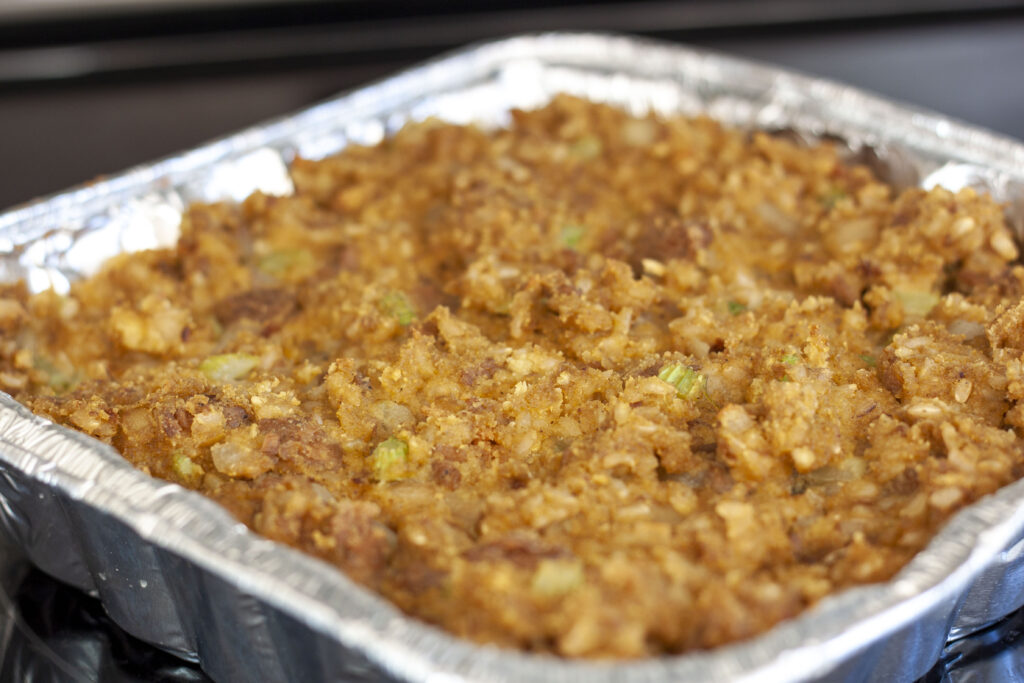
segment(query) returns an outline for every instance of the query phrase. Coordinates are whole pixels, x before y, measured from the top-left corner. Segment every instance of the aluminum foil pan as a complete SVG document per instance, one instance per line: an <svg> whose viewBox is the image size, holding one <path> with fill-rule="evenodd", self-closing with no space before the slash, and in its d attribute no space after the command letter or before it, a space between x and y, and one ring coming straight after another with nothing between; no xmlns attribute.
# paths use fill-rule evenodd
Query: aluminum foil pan
<svg viewBox="0 0 1024 683"><path fill-rule="evenodd" d="M635 682L652 681L914 680L931 668L948 640L976 631L1024 605L1024 481L1009 486L959 513L920 555L888 583L852 589L825 600L804 615L749 641L706 652L630 662L580 662L476 646L412 619L318 560L253 535L210 500L138 472L107 446L32 415L6 395L0 395L0 536L47 573L98 596L113 619L134 635L202 665L215 680L308 681L322 680ZM296 155L315 158L340 150L349 142L374 143L409 120L432 116L490 126L505 124L510 108L540 106L559 90L619 105L636 112L707 113L730 124L840 141L851 154L897 185L977 186L1007 202L1007 215L1019 231L1024 220L1024 145L930 113L898 105L845 86L710 53L623 37L571 33L516 37L472 47L298 113L193 150L0 215L0 279L25 278L32 289L63 289L114 253L171 244L184 206L194 200L239 199L256 189L279 194L292 191L285 164Z"/></svg>
<svg viewBox="0 0 1024 683"><path fill-rule="evenodd" d="M0 680L24 683L65 683L69 681L101 681L107 683L212 683L196 664L183 661L129 635L110 620L99 601L19 562L16 553L12 558L0 553ZM1019 610L992 626L948 644L934 667L921 679L919 683L975 683L981 681L999 681L1003 683L1024 683L1024 610Z"/></svg>

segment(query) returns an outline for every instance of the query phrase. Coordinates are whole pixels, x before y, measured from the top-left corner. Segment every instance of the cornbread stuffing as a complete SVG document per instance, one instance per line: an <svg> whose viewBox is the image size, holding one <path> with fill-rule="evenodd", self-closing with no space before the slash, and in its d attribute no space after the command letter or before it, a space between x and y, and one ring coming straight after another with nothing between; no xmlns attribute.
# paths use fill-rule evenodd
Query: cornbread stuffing
<svg viewBox="0 0 1024 683"><path fill-rule="evenodd" d="M351 146L334 158L293 163L294 197L252 196L241 204L195 205L186 210L176 248L122 255L63 296L9 284L0 289L0 386L35 412L108 442L146 473L203 492L257 532L322 558L417 617L476 641L573 657L632 658L708 648L756 635L842 588L890 578L958 509L1024 475L1024 272L1001 206L971 190L894 190L826 144L808 148L775 136L730 130L706 118L635 118L609 107L560 96L538 112L514 111L510 128L491 132L430 121L410 125L375 147Z"/></svg>

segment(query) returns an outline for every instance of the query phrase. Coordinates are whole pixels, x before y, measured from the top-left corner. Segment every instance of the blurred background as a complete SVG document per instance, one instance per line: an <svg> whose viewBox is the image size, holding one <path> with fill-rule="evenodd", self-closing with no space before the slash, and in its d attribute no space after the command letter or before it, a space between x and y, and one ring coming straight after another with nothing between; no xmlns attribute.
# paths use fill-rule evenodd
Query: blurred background
<svg viewBox="0 0 1024 683"><path fill-rule="evenodd" d="M849 83L1024 140L1024 2L1001 0L645 0L639 3L608 0L519 1L413 0L0 0L0 191L0 209L196 145L207 140L291 111L468 43L520 32L548 30L584 30L625 32L714 49ZM203 681L203 673L131 638L108 620L98 602L60 585L0 551L0 680ZM950 645L926 681L1024 680L1024 611L984 632Z"/></svg>
<svg viewBox="0 0 1024 683"><path fill-rule="evenodd" d="M466 43L518 32L545 30L621 31L711 48L847 82L1021 139L1024 135L1024 89L1019 72L1024 61L1024 2L1001 0L647 0L638 3L608 0L517 1L411 0L0 0L0 149L6 165L0 176L0 209L185 148L276 115L283 114Z"/></svg>

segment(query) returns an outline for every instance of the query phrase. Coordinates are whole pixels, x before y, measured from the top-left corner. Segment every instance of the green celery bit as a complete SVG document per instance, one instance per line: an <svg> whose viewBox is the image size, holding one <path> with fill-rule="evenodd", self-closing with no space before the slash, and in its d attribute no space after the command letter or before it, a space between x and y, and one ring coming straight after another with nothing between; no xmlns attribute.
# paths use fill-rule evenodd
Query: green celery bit
<svg viewBox="0 0 1024 683"><path fill-rule="evenodd" d="M736 301L730 300L727 304L728 310L731 315L735 316L740 314L748 310L746 305L743 304Z"/></svg>
<svg viewBox="0 0 1024 683"><path fill-rule="evenodd" d="M677 390L677 395L682 398L693 399L705 389L706 377L689 367L681 363L672 363L662 368L658 375L658 378L674 386Z"/></svg>
<svg viewBox="0 0 1024 683"><path fill-rule="evenodd" d="M560 234L561 243L567 248L572 249L576 249L585 235L586 231L585 226L573 224L568 224L562 227Z"/></svg>
<svg viewBox="0 0 1024 683"><path fill-rule="evenodd" d="M847 197L848 195L845 191L839 188L835 188L821 196L819 200L824 208L830 210L841 200Z"/></svg>
<svg viewBox="0 0 1024 683"><path fill-rule="evenodd" d="M377 445L371 455L372 465L375 477L382 482L387 482L403 478L406 474L405 470L408 460L408 444L404 441L395 437L391 437Z"/></svg>
<svg viewBox="0 0 1024 683"><path fill-rule="evenodd" d="M81 381L81 377L77 371L65 372L60 369L51 361L46 357L36 355L33 359L33 364L35 368L44 372L47 376L47 383L56 393L60 394L72 389Z"/></svg>
<svg viewBox="0 0 1024 683"><path fill-rule="evenodd" d="M794 365L798 363L799 359L797 355L793 354L787 354L782 357L782 362L788 365Z"/></svg>
<svg viewBox="0 0 1024 683"><path fill-rule="evenodd" d="M199 370L212 381L219 382L226 382L241 379L250 373L259 364L259 358L254 355L242 353L228 353L208 357L200 363Z"/></svg>
<svg viewBox="0 0 1024 683"><path fill-rule="evenodd" d="M380 307L382 311L391 316L396 318L400 325L407 326L416 319L416 310L412 303L404 293L398 291L394 291L386 294L380 301Z"/></svg>
<svg viewBox="0 0 1024 683"><path fill-rule="evenodd" d="M258 269L266 274L276 277L280 277L294 270L304 270L313 265L313 255L308 249L300 248L276 250L263 257L258 264Z"/></svg>
<svg viewBox="0 0 1024 683"><path fill-rule="evenodd" d="M860 357L868 366L873 367L877 366L877 360L874 355L866 354L861 354Z"/></svg>
<svg viewBox="0 0 1024 683"><path fill-rule="evenodd" d="M173 453L172 465L174 470L183 480L190 481L194 481L204 474L203 468L195 463L192 459L180 452Z"/></svg>
<svg viewBox="0 0 1024 683"><path fill-rule="evenodd" d="M601 140L595 136L585 136L572 144L569 151L572 156L585 160L594 158L601 154L603 147Z"/></svg>
<svg viewBox="0 0 1024 683"><path fill-rule="evenodd" d="M922 317L927 316L930 311L937 305L940 299L939 295L930 291L910 290L905 290L895 289L892 293L901 304L904 311L907 315Z"/></svg>
<svg viewBox="0 0 1024 683"><path fill-rule="evenodd" d="M547 598L560 597L573 591L584 583L584 574L582 565L578 562L559 560L541 560L531 582L531 591L537 596Z"/></svg>

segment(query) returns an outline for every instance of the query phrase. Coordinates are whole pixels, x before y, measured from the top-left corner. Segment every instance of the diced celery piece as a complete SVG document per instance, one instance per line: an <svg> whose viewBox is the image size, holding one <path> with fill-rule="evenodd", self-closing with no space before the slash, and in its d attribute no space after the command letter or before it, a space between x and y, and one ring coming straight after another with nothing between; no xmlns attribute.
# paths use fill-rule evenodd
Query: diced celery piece
<svg viewBox="0 0 1024 683"><path fill-rule="evenodd" d="M228 353L208 357L200 363L199 370L212 381L225 382L241 379L250 373L259 364L259 358L254 355L242 353Z"/></svg>
<svg viewBox="0 0 1024 683"><path fill-rule="evenodd" d="M172 459L172 466L175 472L185 481L194 481L205 474L202 467L194 462L191 458L179 452L174 452Z"/></svg>
<svg viewBox="0 0 1024 683"><path fill-rule="evenodd" d="M378 481L385 482L397 480L405 477L408 460L408 443L396 437L391 437L377 445L371 455L371 460L374 474Z"/></svg>
<svg viewBox="0 0 1024 683"><path fill-rule="evenodd" d="M731 315L735 316L740 314L748 310L747 306L743 304L736 301L730 300L727 304L728 310Z"/></svg>
<svg viewBox="0 0 1024 683"><path fill-rule="evenodd" d="M74 388L81 380L79 373L77 371L65 372L58 368L57 365L44 356L34 356L33 361L34 367L47 375L47 383L56 393L61 394Z"/></svg>
<svg viewBox="0 0 1024 683"><path fill-rule="evenodd" d="M843 190L839 188L834 188L821 196L819 200L824 208L828 210L832 209L835 205L837 203L849 195Z"/></svg>
<svg viewBox="0 0 1024 683"><path fill-rule="evenodd" d="M681 363L672 363L662 368L658 375L659 379L675 387L679 397L690 399L697 397L705 388L706 376Z"/></svg>
<svg viewBox="0 0 1024 683"><path fill-rule="evenodd" d="M570 154L577 158L586 160L595 158L601 154L603 150L603 145L601 140L595 136L585 136L574 142L570 147Z"/></svg>
<svg viewBox="0 0 1024 683"><path fill-rule="evenodd" d="M562 227L560 234L560 239L563 246L570 249L576 249L587 232L585 226L574 224L568 224Z"/></svg>
<svg viewBox="0 0 1024 683"><path fill-rule="evenodd" d="M909 290L896 289L892 293L901 304L904 311L907 315L922 317L927 316L930 311L936 306L940 299L939 295L931 291Z"/></svg>
<svg viewBox="0 0 1024 683"><path fill-rule="evenodd" d="M413 322L416 318L417 314L414 306L407 296L403 292L393 291L384 295L380 301L380 308L386 314L396 318L400 325L407 326Z"/></svg>
<svg viewBox="0 0 1024 683"><path fill-rule="evenodd" d="M799 357L795 354L787 354L782 357L782 362L787 365L796 365L799 361Z"/></svg>
<svg viewBox="0 0 1024 683"><path fill-rule="evenodd" d="M280 277L294 271L308 270L313 264L313 255L308 249L300 248L275 250L262 258L257 265L259 270L274 277Z"/></svg>
<svg viewBox="0 0 1024 683"><path fill-rule="evenodd" d="M584 583L584 574L582 564L577 561L544 559L540 562L531 582L531 590L536 596L548 598L566 595L580 586Z"/></svg>

